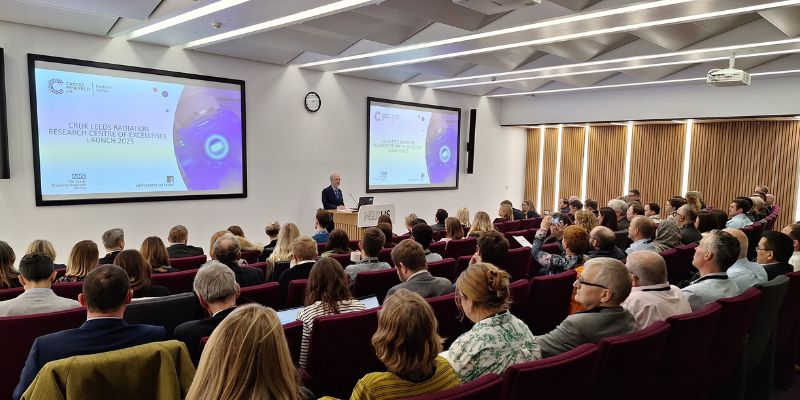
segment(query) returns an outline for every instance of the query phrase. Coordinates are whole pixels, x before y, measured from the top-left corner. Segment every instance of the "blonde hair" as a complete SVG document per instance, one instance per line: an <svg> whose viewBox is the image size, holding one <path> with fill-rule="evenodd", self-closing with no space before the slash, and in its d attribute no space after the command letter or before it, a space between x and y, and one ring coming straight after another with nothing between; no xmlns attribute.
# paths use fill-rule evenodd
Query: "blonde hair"
<svg viewBox="0 0 800 400"><path fill-rule="evenodd" d="M457 210L456 215L456 216L463 227L467 227L468 229L470 226L469 211L466 207L462 207Z"/></svg>
<svg viewBox="0 0 800 400"><path fill-rule="evenodd" d="M140 250L141 254L152 268L169 267L169 255L163 242L158 236L152 236L145 239L142 243Z"/></svg>
<svg viewBox="0 0 800 400"><path fill-rule="evenodd" d="M292 241L291 246L293 256L297 257L298 261L313 260L317 256L317 252L318 248L317 243L314 239L306 236L299 236ZM380 235L383 235L382 231Z"/></svg>
<svg viewBox="0 0 800 400"><path fill-rule="evenodd" d="M686 191L686 198L687 204L694 206L696 212L702 210L702 205L701 201L702 195L699 191Z"/></svg>
<svg viewBox="0 0 800 400"><path fill-rule="evenodd" d="M298 400L299 391L297 373L293 364L281 324L275 311L259 304L250 304L238 307L226 317L212 333L202 354L198 368L185 400L204 400L229 399L233 400L278 399Z"/></svg>
<svg viewBox="0 0 800 400"><path fill-rule="evenodd" d="M26 251L26 254L29 254L37 252L43 253L49 257L55 262L56 254L53 244L50 241L42 239L36 239L29 245Z"/></svg>
<svg viewBox="0 0 800 400"><path fill-rule="evenodd" d="M506 272L491 264L487 263L477 263L469 266L459 277L456 282L456 290L461 297L470 299L475 307L487 310L495 310L500 311L508 309L511 303L511 299L509 287L510 275Z"/></svg>
<svg viewBox="0 0 800 400"><path fill-rule="evenodd" d="M437 333L437 321L431 307L420 295L405 289L399 289L392 296L388 297L378 315L378 328L372 338L372 344L375 349L377 358L386 366L388 371L403 379L418 382L426 379L433 375L435 366L434 361L442 349L442 339Z"/></svg>
<svg viewBox="0 0 800 400"><path fill-rule="evenodd" d="M596 216L590 211L581 209L575 212L575 224L584 228L587 232L591 232L594 227L598 226L598 220Z"/></svg>
<svg viewBox="0 0 800 400"><path fill-rule="evenodd" d="M300 235L298 227L292 223L286 223L279 232L276 246L274 250L271 254L268 260L272 262L289 261L293 255L291 243Z"/></svg>
<svg viewBox="0 0 800 400"><path fill-rule="evenodd" d="M481 211L475 212L475 214L470 231L470 235L473 236L485 232L494 231L494 227L492 222L487 212Z"/></svg>
<svg viewBox="0 0 800 400"><path fill-rule="evenodd" d="M404 218L405 225L410 232L411 229L411 224L414 220L418 219L417 215L414 213L412 213L407 216Z"/></svg>
<svg viewBox="0 0 800 400"><path fill-rule="evenodd" d="M209 251L208 253L213 260L214 257L214 245L218 239L227 234L231 234L232 233L226 230L221 230L223 231L218 231L213 234L212 235L210 239Z"/></svg>
<svg viewBox="0 0 800 400"><path fill-rule="evenodd" d="M75 244L71 250L68 261L65 275L68 276L84 277L98 265L99 257L99 251L96 243L91 240L83 240Z"/></svg>
<svg viewBox="0 0 800 400"><path fill-rule="evenodd" d="M500 209L500 217L507 221L514 221L514 216L512 207L508 204L501 204Z"/></svg>

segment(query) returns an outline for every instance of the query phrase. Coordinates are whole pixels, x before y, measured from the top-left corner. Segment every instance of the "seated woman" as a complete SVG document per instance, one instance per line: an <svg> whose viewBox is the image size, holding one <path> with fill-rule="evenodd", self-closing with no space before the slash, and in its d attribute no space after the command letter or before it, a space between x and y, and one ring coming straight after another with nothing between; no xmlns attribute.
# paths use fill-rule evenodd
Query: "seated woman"
<svg viewBox="0 0 800 400"><path fill-rule="evenodd" d="M292 362L286 339L276 312L272 309L258 304L250 304L239 307L228 315L212 333L203 351L198 368L185 400L218 399L265 399L296 400L303 398L299 384L297 371Z"/></svg>
<svg viewBox="0 0 800 400"><path fill-rule="evenodd" d="M540 214L538 214L532 201L530 200L524 200L522 203L521 210L523 213L526 219L535 218L541 218Z"/></svg>
<svg viewBox="0 0 800 400"><path fill-rule="evenodd" d="M514 221L513 209L510 205L506 204L501 204L501 205L498 211L498 217L492 222L496 224L498 223L509 222Z"/></svg>
<svg viewBox="0 0 800 400"><path fill-rule="evenodd" d="M411 232L413 227L413 222L418 219L417 215L414 213L412 213L405 217L404 222L407 229L407 233L410 235Z"/></svg>
<svg viewBox="0 0 800 400"><path fill-rule="evenodd" d="M328 241L326 248L326 251L321 254L321 256L328 256L332 254L350 254L351 252L349 245L349 238L346 232L342 229L336 228L330 233Z"/></svg>
<svg viewBox="0 0 800 400"><path fill-rule="evenodd" d="M668 217L670 216L674 217L676 215L678 208L679 208L687 203L686 199L682 197L678 196L674 196L667 201L665 205L665 210ZM700 210L696 210L697 212L702 211Z"/></svg>
<svg viewBox="0 0 800 400"><path fill-rule="evenodd" d="M465 230L470 228L470 224L469 211L466 207L462 207L457 210L456 217L460 222L462 226Z"/></svg>
<svg viewBox="0 0 800 400"><path fill-rule="evenodd" d="M599 210L598 225L607 227L613 231L618 231L617 217L616 213L612 208L608 207L601 207Z"/></svg>
<svg viewBox="0 0 800 400"><path fill-rule="evenodd" d="M151 285L151 268L149 264L142 254L138 251L133 249L128 249L119 253L114 260L114 264L123 268L129 276L130 288L133 292L133 298L154 297L158 297L167 296L171 294L166 287L158 285Z"/></svg>
<svg viewBox="0 0 800 400"><path fill-rule="evenodd" d="M58 279L57 282L76 282L83 281L87 274L98 265L99 257L99 251L96 243L90 240L84 240L75 244L72 248L69 256L65 275Z"/></svg>
<svg viewBox="0 0 800 400"><path fill-rule="evenodd" d="M490 264L484 263L477 263L469 266L460 276L456 282L456 303L469 320L475 323L472 329L458 337L444 355L449 360L461 382L466 383L491 372L501 374L508 366L541 358L541 353L533 335L525 323L514 316L508 311L511 300L509 288L509 274Z"/></svg>
<svg viewBox="0 0 800 400"><path fill-rule="evenodd" d="M682 245L681 239L680 228L678 227L674 218L669 218L663 221L658 226L653 243L658 252L662 252L670 248L674 248Z"/></svg>
<svg viewBox="0 0 800 400"><path fill-rule="evenodd" d="M493 231L496 229L494 227L487 212L480 211L476 212L469 232L469 237L477 237L484 232Z"/></svg>
<svg viewBox="0 0 800 400"><path fill-rule="evenodd" d="M392 224L384 222L378 222L376 227L381 230L385 237L385 242L382 248L392 248L396 245L393 241L394 235L392 229Z"/></svg>
<svg viewBox="0 0 800 400"><path fill-rule="evenodd" d="M387 298L378 316L378 328L372 338L372 342L377 358L387 367L387 372L374 372L366 375L358 381L351 395L350 400L389 400L438 392L458 386L460 383L452 367L445 358L437 355L442 351L442 340L437 333L437 322L431 307L421 296L406 289L399 289L391 296Z"/></svg>
<svg viewBox="0 0 800 400"><path fill-rule="evenodd" d="M277 245L278 235L280 231L280 225L278 221L274 221L266 225L265 232L269 239L269 243L263 247L260 256L259 254L258 262L265 262L267 258L271 255Z"/></svg>
<svg viewBox="0 0 800 400"><path fill-rule="evenodd" d="M445 219L445 237L440 240L444 242L452 240L458 240L464 238L464 231L461 223L457 218L453 217L449 217Z"/></svg>
<svg viewBox="0 0 800 400"><path fill-rule="evenodd" d="M593 228L598 225L598 221L596 216L592 212L585 210L577 210L575 213L575 224L584 228L587 232L591 232Z"/></svg>
<svg viewBox="0 0 800 400"><path fill-rule="evenodd" d="M550 216L546 216L542 221L542 225L536 233L532 243L531 254L532 258L541 265L539 275L548 275L557 274L577 267L583 264L586 259L585 254L589 249L589 232L586 232L584 228L576 225L571 225L564 228L563 232L554 231L554 236L562 238L561 242L563 250L562 254L552 254L542 250L543 242L549 231L551 224L551 220Z"/></svg>
<svg viewBox="0 0 800 400"><path fill-rule="evenodd" d="M53 245L50 241L42 239L36 239L29 245L26 251L26 255L29 254L38 252L43 253L52 259L54 263L54 268L57 270L66 268L66 264L59 264L55 263L56 257L56 253L55 249Z"/></svg>
<svg viewBox="0 0 800 400"><path fill-rule="evenodd" d="M702 210L697 213L697 217L695 221L695 227L702 233L708 232L718 228L718 224L716 219L710 211Z"/></svg>
<svg viewBox="0 0 800 400"><path fill-rule="evenodd" d="M352 298L345 276L344 270L338 261L329 257L323 257L318 260L311 269L307 286L306 307L298 313L297 319L303 322L303 328L299 366L305 369L308 355L308 350L314 319L321 316L365 310L365 306L359 301Z"/></svg>
<svg viewBox="0 0 800 400"><path fill-rule="evenodd" d="M167 250L162 240L156 236L152 236L145 239L140 247L140 251L151 267L153 272L158 273L177 272L181 270L169 266L169 258Z"/></svg>
<svg viewBox="0 0 800 400"><path fill-rule="evenodd" d="M18 278L19 274L13 267L16 257L14 252L10 245L9 245L4 241L0 241L0 289L13 288L22 286Z"/></svg>

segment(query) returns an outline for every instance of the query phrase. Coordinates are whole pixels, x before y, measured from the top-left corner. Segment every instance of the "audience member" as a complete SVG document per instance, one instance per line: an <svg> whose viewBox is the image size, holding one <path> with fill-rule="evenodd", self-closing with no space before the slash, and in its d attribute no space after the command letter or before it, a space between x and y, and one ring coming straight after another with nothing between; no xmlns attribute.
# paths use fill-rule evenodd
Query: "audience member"
<svg viewBox="0 0 800 400"><path fill-rule="evenodd" d="M772 194L768 193L766 194L765 195L765 209L768 215L769 214L773 212L775 201L775 196Z"/></svg>
<svg viewBox="0 0 800 400"><path fill-rule="evenodd" d="M739 243L739 249L738 258L726 271L728 278L736 284L740 294L748 288L752 287L759 283L765 283L768 279L767 274L763 267L757 263L750 261L747 257L749 241L745 233L738 229L727 228L722 230L732 235Z"/></svg>
<svg viewBox="0 0 800 400"><path fill-rule="evenodd" d="M305 236L298 236L292 243L292 263L290 268L281 274L278 280L280 285L279 296L279 301L282 305L286 300L288 292L289 283L294 280L308 279L315 262L317 255L317 245L315 241L309 237ZM382 239L383 235L377 228L368 228L374 229L379 233Z"/></svg>
<svg viewBox="0 0 800 400"><path fill-rule="evenodd" d="M632 289L630 295L621 305L633 315L639 329L643 329L658 321L662 321L672 316L692 312L691 307L680 289L667 281L667 266L662 256L654 252L641 251L631 254L626 261L626 267L631 275Z"/></svg>
<svg viewBox="0 0 800 400"><path fill-rule="evenodd" d="M83 284L83 291L77 297L81 305L87 307L87 321L79 328L66 330L38 337L33 344L13 396L15 400L19 400L45 363L77 355L94 354L121 349L167 339L164 327L145 325L128 325L123 319L126 306L130 303L133 294L129 286L128 277L123 269L114 265L104 265L94 269L88 273Z"/></svg>
<svg viewBox="0 0 800 400"><path fill-rule="evenodd" d="M498 213L498 218L495 218L493 222L494 224L514 221L513 209L510 205L506 204L501 204Z"/></svg>
<svg viewBox="0 0 800 400"><path fill-rule="evenodd" d="M263 247L261 254L259 255L258 262L265 262L275 249L277 245L279 232L280 232L280 225L278 221L274 221L266 225L265 229L265 233L269 239L269 243Z"/></svg>
<svg viewBox="0 0 800 400"><path fill-rule="evenodd" d="M332 215L330 212L323 209L318 209L315 215L315 232L312 237L318 244L322 244L327 243L329 235L327 228L330 224L332 220Z"/></svg>
<svg viewBox="0 0 800 400"><path fill-rule="evenodd" d="M30 254L38 252L43 253L49 257L50 257L54 264L55 270L67 268L65 264L60 264L56 263L56 253L55 249L53 245L50 241L43 239L37 239L32 241L28 247L25 254Z"/></svg>
<svg viewBox="0 0 800 400"><path fill-rule="evenodd" d="M625 252L629 255L634 252L644 250L653 251L657 251L656 247L653 242L654 234L655 236L657 225L650 219L643 216L636 216L631 223L628 229L628 236L632 242Z"/></svg>
<svg viewBox="0 0 800 400"><path fill-rule="evenodd" d="M769 190L767 186L761 185L759 185L755 187L754 192L757 193L763 194L765 195L769 193Z"/></svg>
<svg viewBox="0 0 800 400"><path fill-rule="evenodd" d="M196 273L193 283L193 289L201 306L205 309L210 318L185 322L175 327L174 338L185 343L194 364L198 365L201 353L200 346L201 339L210 335L215 329L236 307L236 302L240 294L240 287L236 281L234 272L224 264L215 260L211 260L203 265Z"/></svg>
<svg viewBox="0 0 800 400"><path fill-rule="evenodd" d="M668 249L679 247L682 243L680 230L676 222L675 218L669 218L656 225L655 239L654 237L653 244L658 252L662 252Z"/></svg>
<svg viewBox="0 0 800 400"><path fill-rule="evenodd" d="M747 212L751 209L750 202L742 198L736 198L729 204L728 215L730 218L726 224L725 227L729 228L740 229L750 225L753 223L747 216Z"/></svg>
<svg viewBox="0 0 800 400"><path fill-rule="evenodd" d="M483 233L493 231L495 230L494 226L491 221L489 216L487 212L481 211L476 212L472 223L470 229L468 236L473 237L479 237Z"/></svg>
<svg viewBox="0 0 800 400"><path fill-rule="evenodd" d="M641 203L641 199L640 192L638 189L630 189L626 197L628 202L637 202Z"/></svg>
<svg viewBox="0 0 800 400"><path fill-rule="evenodd" d="M640 204L636 203L631 203L631 205L627 208L626 213L626 218L630 221L632 221L634 217L641 215L641 216L645 216L645 211L644 207Z"/></svg>
<svg viewBox="0 0 800 400"><path fill-rule="evenodd" d="M576 289L575 300L586 308L587 310L570 315L551 332L536 337L536 342L541 346L542 357L550 357L570 350L584 343L596 343L605 338L634 332L637 328L637 323L632 314L620 306L627 298L631 290L631 275L620 260L600 257L588 260L584 266L584 270L578 275L574 285Z"/></svg>
<svg viewBox="0 0 800 400"><path fill-rule="evenodd" d="M569 201L569 206L570 214L574 214L578 211L583 209L583 204L581 201L576 199L577 200L573 200Z"/></svg>
<svg viewBox="0 0 800 400"><path fill-rule="evenodd" d="M292 256L292 243L300 234L298 227L292 223L286 223L280 230L275 248L267 259L273 265L278 262L287 262L291 260Z"/></svg>
<svg viewBox="0 0 800 400"><path fill-rule="evenodd" d="M464 238L464 231L462 226L460 222L457 218L452 217L448 217L445 221L445 232L446 236L440 240L442 241L459 240Z"/></svg>
<svg viewBox="0 0 800 400"><path fill-rule="evenodd" d="M617 225L617 230L624 230L628 229L631 221L626 218L626 214L628 207L629 209L628 205L625 201L617 199L613 199L608 202L608 206L614 211L616 217Z"/></svg>
<svg viewBox="0 0 800 400"><path fill-rule="evenodd" d="M688 205L681 206L677 211L674 219L680 230L680 237L681 243L686 244L699 241L702 237L701 233L696 226L697 213L693 206L686 204Z"/></svg>
<svg viewBox="0 0 800 400"><path fill-rule="evenodd" d="M466 207L462 207L457 210L456 218L457 217L463 228L468 229L470 228L470 218L469 211Z"/></svg>
<svg viewBox="0 0 800 400"><path fill-rule="evenodd" d="M790 224L783 228L782 233L786 234L792 239L793 243L793 251L792 255L789 260L789 263L792 265L795 272L800 271L800 224Z"/></svg>
<svg viewBox="0 0 800 400"><path fill-rule="evenodd" d="M457 338L445 354L462 383L469 382L491 372L501 374L508 366L541 358L539 345L526 324L517 318L508 311L511 300L509 288L509 274L493 265L485 263L477 263L469 266L456 281L456 304L466 317L475 324L470 330Z"/></svg>
<svg viewBox="0 0 800 400"><path fill-rule="evenodd" d="M685 195L686 204L694 207L696 212L705 209L705 205L702 202L702 194L697 191L687 191Z"/></svg>
<svg viewBox="0 0 800 400"><path fill-rule="evenodd" d="M598 225L608 228L615 232L619 230L616 214L612 208L608 207L603 207L599 209Z"/></svg>
<svg viewBox="0 0 800 400"><path fill-rule="evenodd" d="M134 249L128 249L120 252L112 263L123 268L128 275L130 288L133 292L133 298L156 297L169 296L170 292L166 287L158 285L151 285L151 268L147 261L140 252Z"/></svg>
<svg viewBox="0 0 800 400"><path fill-rule="evenodd" d="M97 245L92 240L84 240L75 244L72 248L69 256L65 275L58 279L57 282L70 282L83 281L87 274L97 266L99 253Z"/></svg>
<svg viewBox="0 0 800 400"><path fill-rule="evenodd" d="M568 214L570 210L569 209L569 202L572 197L568 198L561 198L560 201L560 206L558 212L564 214ZM576 196L575 199L579 199Z"/></svg>
<svg viewBox="0 0 800 400"><path fill-rule="evenodd" d="M707 210L702 210L697 213L695 222L695 226L701 234L715 229L719 229L718 223L712 212Z"/></svg>
<svg viewBox="0 0 800 400"><path fill-rule="evenodd" d="M531 253L532 258L541 265L540 275L548 275L557 274L577 267L583 264L586 259L585 253L589 250L589 233L579 226L571 225L564 228L562 243L563 251L561 254L552 254L542 250L543 241L551 224L551 220L550 216L545 216L539 229L536 233L532 244Z"/></svg>
<svg viewBox="0 0 800 400"><path fill-rule="evenodd" d="M19 263L19 272L18 281L26 291L13 299L0 302L0 317L47 313L54 312L80 307L80 303L74 300L57 296L51 289L51 283L55 280L56 274L51 257L41 252L35 252L24 255Z"/></svg>
<svg viewBox="0 0 800 400"><path fill-rule="evenodd" d="M644 215L653 220L657 224L661 222L660 213L660 207L658 203L653 202L644 204Z"/></svg>
<svg viewBox="0 0 800 400"><path fill-rule="evenodd" d="M328 242L326 247L326 251L321 254L321 256L328 256L334 254L350 254L351 252L349 245L349 238L346 232L342 229L336 227L330 234Z"/></svg>
<svg viewBox="0 0 800 400"><path fill-rule="evenodd" d="M575 213L575 224L584 228L587 232L591 232L598 224L597 218L591 211L585 210L577 210Z"/></svg>
<svg viewBox="0 0 800 400"><path fill-rule="evenodd" d="M428 272L424 250L420 244L410 239L406 239L393 248L391 256L401 283L393 287L388 291L387 296L389 296L399 289L406 289L416 293L425 298L438 296L452 292L452 284L448 279L440 277L435 277Z"/></svg>
<svg viewBox="0 0 800 400"><path fill-rule="evenodd" d="M502 204L507 204L512 209L513 219L515 221L526 219L526 217L525 213L521 210L514 208L512 202L509 200L504 200L500 203Z"/></svg>
<svg viewBox="0 0 800 400"><path fill-rule="evenodd" d="M793 253L793 243L791 238L785 234L775 231L765 231L762 235L758 244L756 261L763 267L767 274L769 281L778 276L788 273L793 272L793 266L788 263Z"/></svg>
<svg viewBox="0 0 800 400"><path fill-rule="evenodd" d="M430 245L433 240L433 230L426 224L416 224L412 229L412 238L421 245L425 251L425 257L427 262L433 262L442 260L442 256L437 253L432 253L429 248Z"/></svg>
<svg viewBox="0 0 800 400"><path fill-rule="evenodd" d="M448 217L448 212L441 208L436 211L435 215L435 219L436 223L430 226L433 231L441 231L445 230L445 221Z"/></svg>
<svg viewBox="0 0 800 400"><path fill-rule="evenodd" d="M521 210L525 219L536 218L541 218L534 205L531 200L524 200L522 203Z"/></svg>
<svg viewBox="0 0 800 400"><path fill-rule="evenodd" d="M701 309L710 303L722 298L732 297L740 294L740 290L734 281L730 280L726 272L734 263L739 255L740 249L739 241L728 232L718 231L711 231L705 235L696 248L692 263L699 271L700 278L692 281L690 285L682 289L694 312Z"/></svg>
<svg viewBox="0 0 800 400"><path fill-rule="evenodd" d="M383 248L390 248L394 247L393 238L394 236L392 230L392 226L390 223L380 222L375 226L381 230L385 237L385 240Z"/></svg>
<svg viewBox="0 0 800 400"><path fill-rule="evenodd" d="M413 213L412 213L405 217L404 222L406 226L407 230L407 231L410 235L413 226L413 222L418 219L417 215Z"/></svg>
<svg viewBox="0 0 800 400"><path fill-rule="evenodd" d="M237 308L226 317L214 330L209 339L202 354L198 368L186 397L187 400L215 399L266 399L299 400L301 391L298 382L298 373L292 361L285 336L276 312L270 308L255 304L249 304Z"/></svg>
<svg viewBox="0 0 800 400"><path fill-rule="evenodd" d="M169 258L182 258L203 255L204 253L202 248L193 246L187 244L188 240L188 229L182 225L176 225L169 230L168 237L168 241L170 245L167 249Z"/></svg>
<svg viewBox="0 0 800 400"><path fill-rule="evenodd" d="M21 284L18 278L19 274L14 268L14 263L16 260L16 256L12 248L4 241L0 241L0 289L20 287Z"/></svg>
<svg viewBox="0 0 800 400"><path fill-rule="evenodd" d="M367 308L359 300L353 299L348 287L342 265L336 260L328 257L324 257L315 262L309 274L305 301L305 308L298 313L297 319L303 322L303 327L299 365L302 369L306 367L310 340L314 319L321 316L365 310Z"/></svg>
<svg viewBox="0 0 800 400"><path fill-rule="evenodd" d="M230 232L226 230L220 230L222 231L217 231L213 233L210 239L209 251L209 255L211 259L217 259L214 257L216 257L214 253L214 246L218 239L226 235L230 235L230 236L235 238L235 236ZM240 245L240 250L241 248L241 243Z"/></svg>
<svg viewBox="0 0 800 400"><path fill-rule="evenodd" d="M354 286L358 273L389 269L393 268L389 264L378 260L378 255L385 241L385 237L381 231L375 227L371 227L364 230L362 239L359 243L359 247L361 254L361 262L347 266L344 271L349 278L350 287ZM428 226L424 225L428 230L432 237L432 232ZM417 226L413 227L416 231Z"/></svg>
<svg viewBox="0 0 800 400"><path fill-rule="evenodd" d="M601 257L606 257L623 260L627 257L626 253L616 245L616 237L613 231L606 227L602 226L596 226L590 233L589 238L590 250L586 254L587 258L589 259Z"/></svg>
<svg viewBox="0 0 800 400"><path fill-rule="evenodd" d="M597 216L599 216L599 210L598 205L596 200L591 199L587 199L583 201L584 205L584 209L591 212Z"/></svg>
<svg viewBox="0 0 800 400"><path fill-rule="evenodd" d="M243 230L240 226L236 225L231 225L233 226L229 226L226 230L236 236L241 237L245 237Z"/></svg>
<svg viewBox="0 0 800 400"><path fill-rule="evenodd" d="M750 220L754 222L759 222L765 219L768 214L765 207L765 202L761 197L755 196L751 196L750 198L753 203L753 207L748 213L747 215Z"/></svg>
<svg viewBox="0 0 800 400"><path fill-rule="evenodd" d="M156 236L152 236L145 239L141 244L140 251L147 261L153 273L159 273L178 272L179 269L171 267L169 263L169 257L167 249L161 239Z"/></svg>
<svg viewBox="0 0 800 400"><path fill-rule="evenodd" d="M125 248L124 231L119 228L114 228L104 232L102 235L102 241L107 254L98 260L98 265L112 264L117 255Z"/></svg>
<svg viewBox="0 0 800 400"><path fill-rule="evenodd" d="M395 295L387 299L378 315L378 328L372 338L372 342L377 358L385 365L387 372L373 372L366 375L357 382L350 397L351 400L389 400L417 396L441 391L458 386L460 382L453 369L446 359L438 355L442 350L442 339L437 333L437 322L430 305L415 293L405 290L399 290Z"/></svg>
<svg viewBox="0 0 800 400"><path fill-rule="evenodd" d="M242 287L258 285L264 283L264 274L259 268L244 267L240 265L241 250L239 242L235 236L229 234L221 237L214 243L213 252L214 258L229 267L235 274L237 283ZM314 253L316 257L316 246Z"/></svg>

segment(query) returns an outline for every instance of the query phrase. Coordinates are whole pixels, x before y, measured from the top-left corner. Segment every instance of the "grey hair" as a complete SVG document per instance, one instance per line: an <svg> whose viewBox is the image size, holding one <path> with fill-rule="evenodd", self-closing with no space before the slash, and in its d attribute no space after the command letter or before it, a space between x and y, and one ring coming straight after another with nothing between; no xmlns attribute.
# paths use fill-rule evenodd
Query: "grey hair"
<svg viewBox="0 0 800 400"><path fill-rule="evenodd" d="M102 240L104 247L108 249L113 248L117 246L124 241L124 231L119 228L112 228L112 229L105 231L102 236Z"/></svg>
<svg viewBox="0 0 800 400"><path fill-rule="evenodd" d="M662 256L655 252L651 251L638 251L632 253L627 257L626 264L627 269L633 274L638 277L642 285L645 286L660 284L667 282L667 269L666 264Z"/></svg>
<svg viewBox="0 0 800 400"><path fill-rule="evenodd" d="M618 215L627 213L626 212L628 207L628 205L625 201L617 199L613 199L608 202L608 207L612 208Z"/></svg>
<svg viewBox="0 0 800 400"><path fill-rule="evenodd" d="M598 272L595 278L596 282L605 286L611 291L611 302L619 305L627 298L631 291L631 285L630 273L623 263L619 260L607 257L600 257L590 259L584 264L585 268L598 268Z"/></svg>
<svg viewBox="0 0 800 400"><path fill-rule="evenodd" d="M717 230L713 230L705 237L706 241L705 246L706 250L714 254L714 262L719 268L721 272L724 272L737 261L740 251L740 241L735 237L727 232Z"/></svg>
<svg viewBox="0 0 800 400"><path fill-rule="evenodd" d="M207 303L214 303L223 301L231 296L236 294L238 288L234 272L226 265L216 260L212 260L202 265L195 276L193 283L193 290Z"/></svg>
<svg viewBox="0 0 800 400"><path fill-rule="evenodd" d="M240 256L241 248L239 241L233 234L226 233L215 241L213 248L215 257L222 262L232 262L238 260Z"/></svg>

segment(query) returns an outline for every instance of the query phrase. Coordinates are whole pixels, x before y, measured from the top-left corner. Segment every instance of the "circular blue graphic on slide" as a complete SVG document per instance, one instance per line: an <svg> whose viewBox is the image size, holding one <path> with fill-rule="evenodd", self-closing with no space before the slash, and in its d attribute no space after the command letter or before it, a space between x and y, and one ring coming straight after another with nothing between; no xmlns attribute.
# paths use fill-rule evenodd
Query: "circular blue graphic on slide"
<svg viewBox="0 0 800 400"><path fill-rule="evenodd" d="M205 139L204 147L206 152L209 157L215 160L220 160L226 157L230 151L230 147L228 143L227 139L220 135L216 134L212 134Z"/></svg>
<svg viewBox="0 0 800 400"><path fill-rule="evenodd" d="M439 153L439 158L442 163L446 163L449 162L451 155L451 151L449 147L445 145L440 148Z"/></svg>

